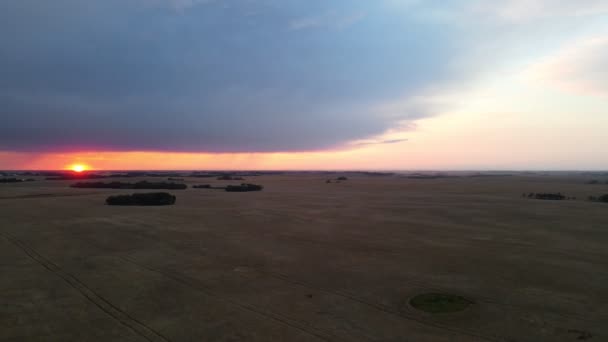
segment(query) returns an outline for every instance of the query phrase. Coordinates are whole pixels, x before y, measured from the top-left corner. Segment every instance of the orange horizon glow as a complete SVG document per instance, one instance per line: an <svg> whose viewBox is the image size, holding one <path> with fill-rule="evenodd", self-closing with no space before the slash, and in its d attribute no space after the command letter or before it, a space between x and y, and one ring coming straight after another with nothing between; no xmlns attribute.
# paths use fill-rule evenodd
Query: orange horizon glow
<svg viewBox="0 0 608 342"><path fill-rule="evenodd" d="M0 152L0 160L11 160L11 164L18 165L15 169L28 170L67 170L75 172L97 171L160 170L287 170L323 169L328 168L337 169L362 168L372 156L363 149L355 150L312 152L242 153L192 153L139 151L127 152L115 152L101 151L97 152L41 153L30 153ZM344 165L350 162L356 162L351 165Z"/></svg>

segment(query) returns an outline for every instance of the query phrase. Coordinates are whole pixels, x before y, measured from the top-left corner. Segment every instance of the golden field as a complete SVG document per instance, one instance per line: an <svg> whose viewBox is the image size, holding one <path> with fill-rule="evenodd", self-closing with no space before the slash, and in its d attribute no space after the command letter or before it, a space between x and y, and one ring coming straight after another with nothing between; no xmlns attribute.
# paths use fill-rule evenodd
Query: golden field
<svg viewBox="0 0 608 342"><path fill-rule="evenodd" d="M402 175L382 176L347 174L349 181L327 184L326 179L336 176L319 173L290 173L247 177L247 182L264 185L263 192L233 193L210 189L167 190L178 198L176 205L161 207L116 207L103 204L108 195L135 192L131 190L69 188L72 181L38 181L14 184L0 184L0 341L540 341L608 341L608 204L586 201L588 196L608 193L608 185L584 184L592 177L578 174L517 174L507 177L457 177L413 180ZM427 314L408 305L410 297L427 292L459 294L475 302L465 311L447 314ZM522 198L522 193L559 191L577 200L547 201ZM232 184L240 182L185 178L186 184Z"/></svg>

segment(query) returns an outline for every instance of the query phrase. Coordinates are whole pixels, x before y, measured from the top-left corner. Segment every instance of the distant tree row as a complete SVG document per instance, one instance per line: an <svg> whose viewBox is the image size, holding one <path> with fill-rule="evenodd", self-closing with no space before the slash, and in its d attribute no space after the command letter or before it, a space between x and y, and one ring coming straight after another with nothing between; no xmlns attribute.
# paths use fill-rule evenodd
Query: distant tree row
<svg viewBox="0 0 608 342"><path fill-rule="evenodd" d="M137 193L130 195L123 195L111 196L106 199L106 204L110 205L129 206L152 206L171 205L175 204L176 200L176 196L172 195L168 193L161 192L159 193Z"/></svg>
<svg viewBox="0 0 608 342"><path fill-rule="evenodd" d="M109 176L98 174L87 172L77 173L70 171L71 172L66 172L58 175L56 176L52 176L46 177L46 180L74 180L95 179L100 179L109 178Z"/></svg>
<svg viewBox="0 0 608 342"><path fill-rule="evenodd" d="M531 199L552 200L560 200L573 199L577 199L574 197L567 197L564 195L560 193L530 193L526 195L525 193L521 195L523 196L521 197L533 198Z"/></svg>
<svg viewBox="0 0 608 342"><path fill-rule="evenodd" d="M345 176L342 176L338 177L334 180L330 179L326 180L326 183L331 183L335 182L336 183L340 183L342 181L346 181L349 179Z"/></svg>
<svg viewBox="0 0 608 342"><path fill-rule="evenodd" d="M26 182L35 181L35 179L29 178L29 179L11 178L2 178L1 180L0 178L0 183L15 183Z"/></svg>
<svg viewBox="0 0 608 342"><path fill-rule="evenodd" d="M602 184L608 184L608 180L607 180L604 182L602 182L598 180L591 180L585 183L588 184L595 184L593 185Z"/></svg>
<svg viewBox="0 0 608 342"><path fill-rule="evenodd" d="M261 191L264 187L260 185L250 184L246 184L244 183L240 185L230 185L226 186L225 191L230 192L244 192L257 191Z"/></svg>
<svg viewBox="0 0 608 342"><path fill-rule="evenodd" d="M568 197L560 193L523 193L521 197L526 197L531 199L552 200L576 200L576 197ZM608 193L600 196L589 196L588 199L589 201L598 202L608 203Z"/></svg>
<svg viewBox="0 0 608 342"><path fill-rule="evenodd" d="M598 202L608 203L608 194L605 194L597 197L593 196L589 196L589 198L587 198L591 201Z"/></svg>
<svg viewBox="0 0 608 342"><path fill-rule="evenodd" d="M246 171L230 172L221 171L215 172L209 172L199 171L195 172L185 175L188 177L203 178L213 178L224 177L226 176L235 178L242 177L252 177L264 175L275 175L282 174L285 172L272 171L268 171L260 172L256 171L244 172Z"/></svg>
<svg viewBox="0 0 608 342"><path fill-rule="evenodd" d="M239 176L225 175L221 175L223 176L218 177L217 180L244 180L244 178Z"/></svg>
<svg viewBox="0 0 608 342"><path fill-rule="evenodd" d="M177 183L155 182L141 181L136 183L114 182L105 183L101 182L81 182L70 185L74 188L90 188L113 189L157 189L180 190L187 189L187 185Z"/></svg>
<svg viewBox="0 0 608 342"><path fill-rule="evenodd" d="M259 185L242 183L244 184L237 185L217 186L211 186L210 184L194 185L193 184L192 188L199 189L213 189L224 190L228 192L238 192L261 191L263 188L263 186Z"/></svg>

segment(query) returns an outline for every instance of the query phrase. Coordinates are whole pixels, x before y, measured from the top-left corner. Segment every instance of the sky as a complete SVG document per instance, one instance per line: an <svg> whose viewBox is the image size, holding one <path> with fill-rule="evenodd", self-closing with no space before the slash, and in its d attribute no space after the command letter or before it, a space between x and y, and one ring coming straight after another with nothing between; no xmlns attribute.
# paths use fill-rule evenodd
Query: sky
<svg viewBox="0 0 608 342"><path fill-rule="evenodd" d="M0 169L64 169L77 162L97 170L152 169L242 169L483 170L608 170L608 0L373 0L5 0L0 3Z"/></svg>

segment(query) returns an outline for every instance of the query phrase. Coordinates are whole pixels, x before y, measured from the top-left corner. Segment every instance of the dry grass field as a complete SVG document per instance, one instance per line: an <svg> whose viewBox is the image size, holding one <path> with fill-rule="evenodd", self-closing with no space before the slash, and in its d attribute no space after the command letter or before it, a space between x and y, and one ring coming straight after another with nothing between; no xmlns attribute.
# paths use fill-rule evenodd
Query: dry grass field
<svg viewBox="0 0 608 342"><path fill-rule="evenodd" d="M398 176L349 175L348 182L326 184L327 174L283 174L247 178L247 182L265 185L262 192L232 193L211 189L170 190L177 198L176 205L160 207L116 207L103 204L108 195L136 192L132 190L68 188L73 181L40 181L0 185L0 341L582 341L608 341L608 204L589 202L587 196L608 193L608 185L583 184L589 177L562 174L414 179ZM428 292L450 293L468 298L475 303L462 312L430 314L416 310L408 304L411 297ZM521 198L524 192L559 192L578 200L550 201ZM233 184L241 182L186 178L186 184Z"/></svg>

